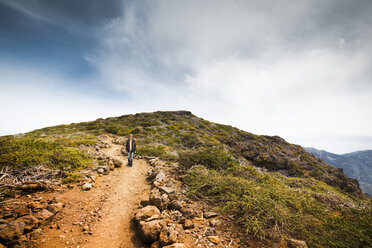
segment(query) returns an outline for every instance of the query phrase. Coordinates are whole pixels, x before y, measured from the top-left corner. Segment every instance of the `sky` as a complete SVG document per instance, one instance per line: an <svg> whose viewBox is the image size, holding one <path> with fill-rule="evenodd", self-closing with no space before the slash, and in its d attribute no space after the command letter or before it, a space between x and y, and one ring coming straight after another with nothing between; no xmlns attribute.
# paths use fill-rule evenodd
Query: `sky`
<svg viewBox="0 0 372 248"><path fill-rule="evenodd" d="M48 126L93 120L100 118L161 110L189 110L198 116L211 121L231 125L256 134L279 135L289 142L341 154L358 150L372 149L372 2L368 0L280 0L274 1L252 0L127 0L0 0L0 135L21 133Z"/></svg>

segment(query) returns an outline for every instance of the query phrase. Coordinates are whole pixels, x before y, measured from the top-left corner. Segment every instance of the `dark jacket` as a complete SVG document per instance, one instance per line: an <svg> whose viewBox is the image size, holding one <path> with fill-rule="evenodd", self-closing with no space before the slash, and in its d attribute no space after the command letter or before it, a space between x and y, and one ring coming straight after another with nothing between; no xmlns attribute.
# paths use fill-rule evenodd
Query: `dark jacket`
<svg viewBox="0 0 372 248"><path fill-rule="evenodd" d="M135 152L136 150L136 144L134 139L132 139L132 152ZM130 139L127 139L126 144L126 151L129 152L130 146L129 141L130 143Z"/></svg>

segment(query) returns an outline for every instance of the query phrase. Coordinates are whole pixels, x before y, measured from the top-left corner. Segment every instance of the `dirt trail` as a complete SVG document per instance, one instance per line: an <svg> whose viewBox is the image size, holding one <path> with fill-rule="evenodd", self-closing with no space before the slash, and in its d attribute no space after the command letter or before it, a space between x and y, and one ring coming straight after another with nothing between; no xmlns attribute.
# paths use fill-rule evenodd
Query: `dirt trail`
<svg viewBox="0 0 372 248"><path fill-rule="evenodd" d="M138 208L140 200L147 196L150 190L150 186L146 181L146 175L148 168L148 163L144 160L134 160L133 167L128 167L126 158L120 155L121 146L111 143L111 148L103 149L106 154L123 162L123 166L110 172L110 174L97 178L97 182L93 188L89 191L83 191L78 187L58 193L52 193L61 200L66 203L65 207L56 219L49 225L44 227L41 235L36 241L36 247L44 248L49 247L78 247L82 248L109 247L121 247L125 248L138 247L146 247L134 235L131 220L136 209Z"/></svg>

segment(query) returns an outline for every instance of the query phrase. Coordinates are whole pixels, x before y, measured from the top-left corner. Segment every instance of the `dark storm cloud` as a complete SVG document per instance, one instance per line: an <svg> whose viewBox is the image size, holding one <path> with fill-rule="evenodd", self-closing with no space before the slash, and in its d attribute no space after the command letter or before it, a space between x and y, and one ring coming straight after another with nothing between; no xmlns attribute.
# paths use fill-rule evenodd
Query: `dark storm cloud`
<svg viewBox="0 0 372 248"><path fill-rule="evenodd" d="M26 0L0 0L2 7L7 6L27 16L59 26L65 26L69 24L76 27L82 26L87 27L94 27L102 25L102 23L109 19L115 18L120 16L122 12L122 1L118 0L107 1L97 0L32 0L34 1Z"/></svg>
<svg viewBox="0 0 372 248"><path fill-rule="evenodd" d="M50 67L56 67L59 71L64 71L71 76L78 76L93 73L93 69L89 63L84 58L99 42L97 34L102 27L108 21L121 15L122 9L122 1L110 1L110 4L104 1L94 0L84 0L80 1L68 0L56 1L58 0L38 0L34 1L22 0L0 0L0 54L3 58L33 64L38 63Z"/></svg>

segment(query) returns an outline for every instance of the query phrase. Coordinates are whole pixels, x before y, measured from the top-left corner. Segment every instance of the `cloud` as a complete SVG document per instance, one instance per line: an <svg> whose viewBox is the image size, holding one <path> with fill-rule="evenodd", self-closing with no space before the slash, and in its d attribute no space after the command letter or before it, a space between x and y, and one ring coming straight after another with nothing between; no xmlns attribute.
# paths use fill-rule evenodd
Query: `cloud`
<svg viewBox="0 0 372 248"><path fill-rule="evenodd" d="M15 9L22 12L75 32L78 41L86 33L95 45L88 49L79 48L79 56L95 70L95 76L76 78L72 75L47 74L58 87L63 87L66 76L70 82L66 90L73 93L77 87L95 87L82 96L98 110L83 111L93 113L113 113L120 109L135 112L172 109L188 109L206 119L233 125L248 131L261 134L280 135L296 143L303 143L307 146L324 144L323 149L346 152L354 147L360 149L355 138L350 143L343 139L338 143L320 137L372 137L370 110L372 103L371 67L372 63L372 32L370 28L372 7L371 1L327 1L321 0L309 1L230 1L226 0L186 1L163 0L159 1L128 1L116 2L98 13L102 5L95 0L90 8L85 9L85 1L74 1L66 4L37 1L35 5L29 2L0 0ZM372 147L372 143L362 141L364 147ZM77 11L68 11L75 4ZM30 79L35 82L39 81L39 76ZM96 101L90 96L99 94ZM76 93L75 103L80 104ZM58 17L53 20L54 13ZM39 93L44 97L47 93Z"/></svg>
<svg viewBox="0 0 372 248"><path fill-rule="evenodd" d="M158 107L171 108L176 104L187 107L210 119L239 126L244 129L263 134L277 134L294 139L305 133L309 136L320 135L372 135L369 127L372 123L372 118L367 118L372 102L372 87L370 83L371 49L368 44L371 40L371 31L367 28L370 18L367 11L372 6L361 0L350 8L349 2L315 1L290 2L286 1L269 2L261 1L157 1L125 2L123 16L112 21L105 27L100 54L96 54L96 66L111 87L149 101Z"/></svg>
<svg viewBox="0 0 372 248"><path fill-rule="evenodd" d="M103 69L117 67L120 75L129 74L144 80L149 78L158 79L165 84L176 84L185 79L185 75L195 76L196 71L207 64L212 64L216 61L223 61L233 57L238 57L257 63L264 61L271 63L278 63L282 59L312 52L321 51L332 52L338 57L341 52L346 57L363 47L363 51L369 49L367 45L372 33L364 25L369 19L362 14L356 22L354 19L356 10L344 16L341 23L335 23L324 20L328 16L336 16L332 11L337 7L347 5L343 2L332 5L328 2L303 1L290 4L286 1L279 1L274 4L261 1L197 1L159 1L155 3L151 1L130 1L125 3L123 16L110 22L103 31L101 53L97 56L98 67ZM118 85L128 80L132 77L128 76L115 81ZM131 72L125 73L120 73L127 68ZM344 30L350 28L350 33ZM148 78L142 75L149 74ZM353 39L348 39L353 34ZM342 39L342 51L340 45ZM320 6L324 8L315 8Z"/></svg>
<svg viewBox="0 0 372 248"><path fill-rule="evenodd" d="M72 0L57 1L41 0L34 0L30 1L26 0L0 0L0 5L4 5L32 19L42 22L44 22L63 29L68 29L73 32L82 32L87 33L96 27L100 27L105 22L110 19L117 17L121 14L122 4L122 0L111 0L109 5L99 0L94 0L86 1L82 0L78 1Z"/></svg>

